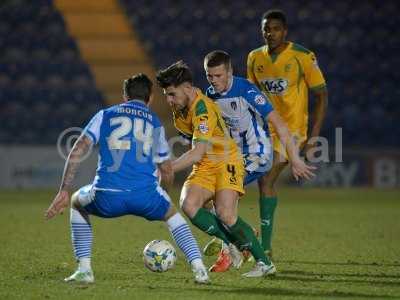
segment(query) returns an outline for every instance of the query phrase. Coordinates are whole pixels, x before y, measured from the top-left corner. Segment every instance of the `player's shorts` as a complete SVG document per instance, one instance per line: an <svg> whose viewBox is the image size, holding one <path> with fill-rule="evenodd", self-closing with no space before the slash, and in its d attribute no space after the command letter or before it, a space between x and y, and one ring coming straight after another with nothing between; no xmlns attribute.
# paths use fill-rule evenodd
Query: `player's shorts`
<svg viewBox="0 0 400 300"><path fill-rule="evenodd" d="M251 154L244 157L245 163L245 167L246 175L244 179L244 184L245 186L256 180L262 176L270 170L272 166L273 162L273 152L271 147L264 156L252 155Z"/></svg>
<svg viewBox="0 0 400 300"><path fill-rule="evenodd" d="M113 218L128 215L133 215L143 217L149 220L163 220L170 206L171 200L167 193L159 186L153 189L145 191L123 192L115 191L97 190L90 185L86 185L79 190L79 202L86 212L93 215L105 218Z"/></svg>
<svg viewBox="0 0 400 300"><path fill-rule="evenodd" d="M274 151L279 153L281 156L282 162L286 162L288 161L288 157L287 152L285 148L280 141L280 139L276 136L275 135L272 137L273 143L273 147ZM294 141L295 144L299 151L303 148L307 139L307 137L305 136L300 136L294 133L291 133L293 137Z"/></svg>
<svg viewBox="0 0 400 300"><path fill-rule="evenodd" d="M184 184L185 186L189 185L194 184L198 185L214 193L224 189L229 189L237 191L241 196L245 193L243 188L244 172L244 166L242 160L237 160L229 163L225 162L220 162L213 164L200 164L195 166L190 174Z"/></svg>

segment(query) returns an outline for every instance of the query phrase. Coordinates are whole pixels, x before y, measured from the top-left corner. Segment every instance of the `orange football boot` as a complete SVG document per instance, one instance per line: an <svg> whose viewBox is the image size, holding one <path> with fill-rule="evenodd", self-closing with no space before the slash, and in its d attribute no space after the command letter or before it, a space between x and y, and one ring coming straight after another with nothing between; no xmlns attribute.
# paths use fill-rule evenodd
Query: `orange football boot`
<svg viewBox="0 0 400 300"><path fill-rule="evenodd" d="M220 251L217 261L209 268L210 273L211 272L223 272L228 271L232 263L232 260L228 249L224 249Z"/></svg>

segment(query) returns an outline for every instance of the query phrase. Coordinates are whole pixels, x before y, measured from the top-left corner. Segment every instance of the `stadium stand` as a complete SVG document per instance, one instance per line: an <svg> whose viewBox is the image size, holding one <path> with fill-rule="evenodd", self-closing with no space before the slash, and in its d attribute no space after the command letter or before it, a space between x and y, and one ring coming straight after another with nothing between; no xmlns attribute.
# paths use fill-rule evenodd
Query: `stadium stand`
<svg viewBox="0 0 400 300"><path fill-rule="evenodd" d="M25 1L17 0L13 1L2 1L0 7L0 143L7 144L55 144L58 136L64 129L72 126L83 126L87 119L103 104L103 98L97 89L87 64L82 60L74 39L67 32L62 15L57 11L50 0Z"/></svg>
<svg viewBox="0 0 400 300"><path fill-rule="evenodd" d="M289 24L289 39L315 51L328 83L330 99L330 106L323 134L332 139L335 127L343 127L343 145L366 146L400 146L399 126L395 126L395 121L400 119L400 111L398 101L400 89L396 84L399 78L398 72L393 72L400 67L400 60L395 50L400 48L400 40L395 33L398 23L397 13L400 8L399 2L392 0L380 2L363 1L339 2L289 0L285 1L208 1L120 0L125 7L132 23L158 67L164 67L175 60L184 59L193 68L197 85L204 88L206 83L203 73L202 59L205 54L214 49L224 49L231 53L236 74L245 75L245 65L248 52L262 44L259 21L262 13L267 9L279 7L287 12Z"/></svg>
<svg viewBox="0 0 400 300"><path fill-rule="evenodd" d="M268 8L279 7L287 12L289 23L289 39L315 51L328 83L330 99L329 110L323 134L332 139L335 127L343 127L343 145L400 147L400 127L395 125L395 121L400 119L399 103L400 89L398 85L400 60L396 50L400 48L400 40L397 36L399 1L389 0L381 2L359 1L346 2L302 1L291 0L285 1L229 1L221 0L212 2L159 0L112 0L120 3L126 12L134 30L157 68L163 67L179 59L185 59L194 70L196 84L202 88L207 87L203 73L202 58L209 50L222 49L231 52L236 74L245 75L245 63L248 52L262 44L259 26L260 15ZM66 28L63 16L52 0L9 0L0 3L0 144L54 144L60 132L70 126L81 126L104 102L105 94L117 95L119 91L113 87L101 94L87 64L88 60L80 52L75 41ZM84 44L97 60L112 49L103 43L101 48ZM98 71L105 70L98 80L105 82L114 66L109 64L106 69L99 65ZM124 64L126 60L121 54L120 64Z"/></svg>

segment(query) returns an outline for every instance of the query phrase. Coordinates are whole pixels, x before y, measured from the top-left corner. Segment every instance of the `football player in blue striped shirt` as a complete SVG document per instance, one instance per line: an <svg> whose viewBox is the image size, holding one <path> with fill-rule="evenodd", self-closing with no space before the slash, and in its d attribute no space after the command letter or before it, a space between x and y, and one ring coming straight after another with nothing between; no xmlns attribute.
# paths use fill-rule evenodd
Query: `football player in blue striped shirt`
<svg viewBox="0 0 400 300"><path fill-rule="evenodd" d="M272 222L270 213L265 207L265 188L260 180L271 169L273 160L273 145L270 136L268 122L275 126L280 141L288 153L292 172L296 180L300 178L310 179L313 175L313 167L307 165L300 158L298 149L295 145L286 125L279 115L274 109L266 97L255 85L244 78L233 76L231 61L229 54L224 51L217 50L211 52L205 56L204 63L205 72L210 85L205 94L217 103L221 109L222 116L232 137L241 150L245 160L246 175L244 181L244 186L258 179L260 198L260 214L262 242L266 255L271 256L268 238L272 229L270 225ZM221 272L226 270L227 263L222 262L230 259L221 250L220 257L212 271ZM231 254L232 264L236 267L240 267L241 261L239 256ZM220 267L218 261L221 261Z"/></svg>
<svg viewBox="0 0 400 300"><path fill-rule="evenodd" d="M196 241L187 223L171 202L170 198L163 187L169 186L172 182L174 177L169 156L169 148L166 140L164 128L156 114L151 111L148 107L152 99L152 82L145 74L139 74L124 81L124 103L119 104L99 111L88 124L74 145L67 159L59 192L46 212L46 218L49 219L61 212L68 206L74 177L80 162L94 145L99 145L99 155L97 171L92 184L82 187L72 195L70 214L71 232L74 251L79 264L75 273L64 280L88 283L95 282L91 266L92 235L92 228L89 216L93 215L104 218L112 218L128 215L139 216L151 221L158 220L166 222L174 240L185 255L193 270L195 282L200 283L209 283L209 278ZM160 176L160 184L156 175L158 169Z"/></svg>

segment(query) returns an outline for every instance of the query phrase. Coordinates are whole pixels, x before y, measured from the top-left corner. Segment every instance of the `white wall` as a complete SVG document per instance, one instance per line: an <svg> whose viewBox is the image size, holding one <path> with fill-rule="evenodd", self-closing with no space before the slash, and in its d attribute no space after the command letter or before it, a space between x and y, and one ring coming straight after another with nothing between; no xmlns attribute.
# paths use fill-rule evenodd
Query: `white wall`
<svg viewBox="0 0 400 300"><path fill-rule="evenodd" d="M0 146L0 188L58 188L61 178L65 161L63 157L59 154L56 146ZM90 183L93 179L97 164L97 152L95 150L81 165L78 171L75 182L76 187Z"/></svg>

